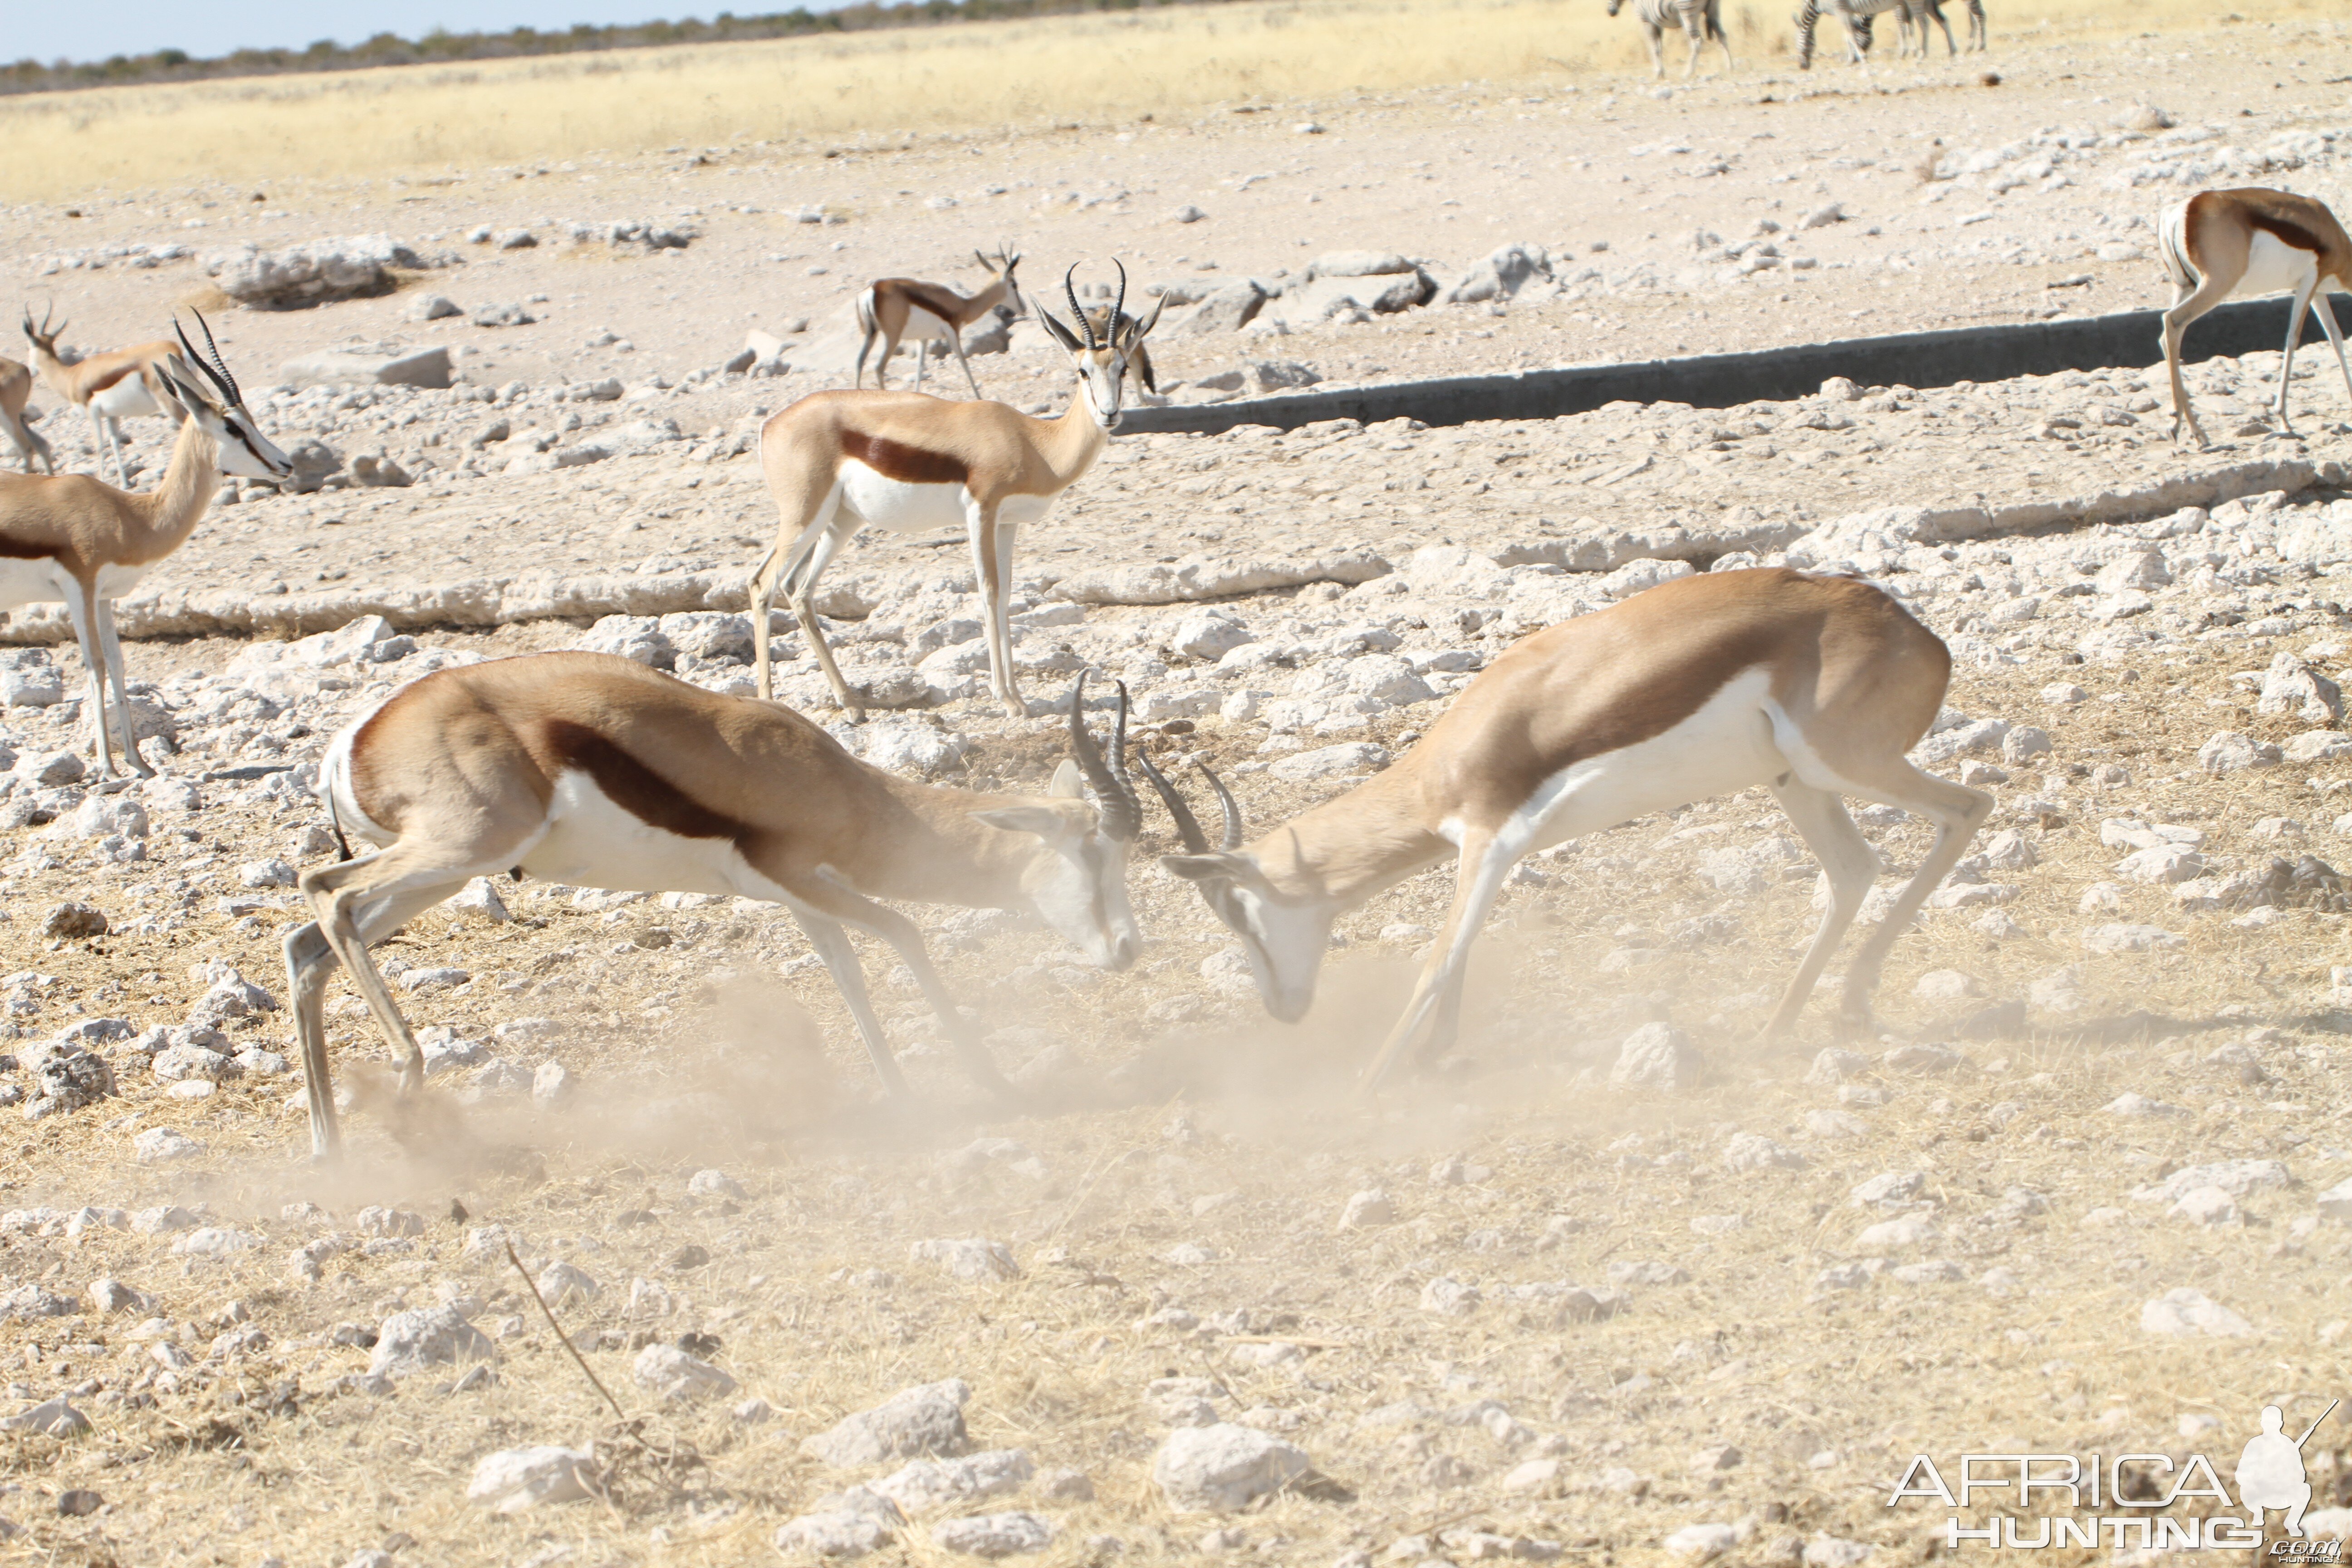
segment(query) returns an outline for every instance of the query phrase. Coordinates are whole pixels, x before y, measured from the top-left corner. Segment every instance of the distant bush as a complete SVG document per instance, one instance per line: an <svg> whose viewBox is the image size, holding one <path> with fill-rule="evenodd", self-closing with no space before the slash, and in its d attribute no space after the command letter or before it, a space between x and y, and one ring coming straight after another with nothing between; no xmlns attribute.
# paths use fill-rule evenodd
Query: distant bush
<svg viewBox="0 0 2352 1568"><path fill-rule="evenodd" d="M240 49L215 58L194 58L176 47L88 62L21 60L0 68L0 95L113 86L338 70L782 37L1091 12L1139 10L1203 0L904 0L895 5L862 0L837 11L813 13L804 8L746 17L721 11L709 23L696 18L600 26L585 24L547 33L527 26L502 32L452 33L439 28L413 41L385 31L349 47L323 39L302 49Z"/></svg>

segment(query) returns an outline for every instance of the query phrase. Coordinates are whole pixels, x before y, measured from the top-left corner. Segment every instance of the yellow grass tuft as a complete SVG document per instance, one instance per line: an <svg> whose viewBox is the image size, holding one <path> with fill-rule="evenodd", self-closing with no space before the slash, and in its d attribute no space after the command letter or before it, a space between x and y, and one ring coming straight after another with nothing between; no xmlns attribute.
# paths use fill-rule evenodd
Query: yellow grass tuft
<svg viewBox="0 0 2352 1568"><path fill-rule="evenodd" d="M1560 83L1588 73L1647 68L1641 31L1629 12L1610 19L1600 0L1331 0L1312 6L1282 1L519 60L30 95L0 100L1 196L20 201L212 176L258 181L299 175L352 176L651 151L754 139L889 140L908 132L1126 120L1248 99L1307 100L1455 82ZM2040 39L2204 26L2210 9L2198 0L2046 0L2027 19L1994 8L1993 47L2025 32ZM1776 4L1734 0L1724 16L1746 74L1790 50L1789 26ZM2327 12L2323 0L2243 0L2247 20L2318 19ZM1668 39L1670 79L1679 79L1683 43Z"/></svg>

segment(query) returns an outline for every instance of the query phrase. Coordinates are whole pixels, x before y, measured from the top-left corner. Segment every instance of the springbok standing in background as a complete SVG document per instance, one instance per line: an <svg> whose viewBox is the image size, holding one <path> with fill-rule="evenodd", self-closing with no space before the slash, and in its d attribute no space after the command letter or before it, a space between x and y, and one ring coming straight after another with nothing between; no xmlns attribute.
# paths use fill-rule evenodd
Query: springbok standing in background
<svg viewBox="0 0 2352 1568"><path fill-rule="evenodd" d="M313 918L283 939L316 1159L331 1158L341 1147L322 1020L325 984L340 962L403 1061L404 1089L422 1084L423 1053L366 950L477 878L516 868L561 883L612 889L730 894L783 905L800 926L840 991L887 1091L906 1092L846 931L861 930L888 943L912 973L970 1075L985 1089L1011 1092L931 963L919 926L877 899L1034 912L1103 969L1125 970L1140 946L1126 889L1126 866L1141 813L1123 761L1127 708L1122 687L1108 764L1082 720L1083 677L1070 700L1070 748L1045 796L986 795L911 782L862 762L811 721L779 704L711 692L614 656L558 651L440 670L400 689L331 742L317 785L337 821L378 848L302 874L299 885ZM1081 799L1082 774L1097 800Z"/></svg>
<svg viewBox="0 0 2352 1568"><path fill-rule="evenodd" d="M1077 300L1070 273L1065 279L1076 331L1041 305L1033 312L1069 355L1079 384L1068 407L1056 420L1037 419L991 400L951 402L916 393L835 390L810 395L772 416L761 429L760 461L781 517L776 542L752 575L749 596L759 695L773 696L767 609L781 587L843 710L859 719L864 705L843 679L820 626L813 597L822 571L863 524L906 533L964 525L984 612L993 692L1015 718L1028 714L1014 677L1006 605L1017 530L1045 519L1060 495L1087 473L1121 420L1124 378L1165 305L1165 295L1142 320L1122 316L1126 275L1119 265L1119 294L1106 318L1127 325L1105 335Z"/></svg>
<svg viewBox="0 0 2352 1568"><path fill-rule="evenodd" d="M139 752L111 605L186 541L202 519L224 472L261 479L280 480L292 472L292 462L257 429L216 350L206 364L181 332L185 355L169 354L148 366L169 405L184 421L161 482L153 492L131 493L82 473L44 477L0 475L0 610L37 602L64 601L89 675L90 709L103 773L116 773L108 729L107 683L112 682L116 728L129 765L142 775L152 773Z"/></svg>
<svg viewBox="0 0 2352 1568"><path fill-rule="evenodd" d="M2210 446L2190 405L2179 359L2187 326L2227 299L2293 291L2293 299L2280 373L2276 411L2282 428L2291 435L2287 412L2292 362L2306 308L2319 320L2352 395L2352 372L2327 291L2352 292L2352 241L2328 207L2314 199L2267 188L2203 191L2164 211L2158 225L2160 257L2176 292L2173 305L2164 312L2161 340L2173 393L2175 442L2185 419L2201 448Z"/></svg>
<svg viewBox="0 0 2352 1568"><path fill-rule="evenodd" d="M887 364L904 337L912 336L917 343L918 360L914 390L920 391L929 343L944 339L965 371L974 399L982 396L960 339L962 330L1003 305L1015 320L1025 310L1014 273L1022 256L1000 245L998 264L975 250L975 260L993 276L993 281L968 299L944 285L896 277L877 280L860 294L856 303L856 321L864 334L857 358L854 386L861 387L866 356L878 335L884 343L877 366L877 389L883 388Z"/></svg>
<svg viewBox="0 0 2352 1568"><path fill-rule="evenodd" d="M1720 0L1633 0L1635 16L1643 27L1654 65L1654 75L1662 79L1664 74L1662 37L1668 28L1680 28L1687 37L1691 49L1685 78L1692 78L1706 40L1712 39L1722 48L1727 72L1735 65L1720 21ZM1612 17L1618 15L1626 0L1608 0L1607 14Z"/></svg>
<svg viewBox="0 0 2352 1568"><path fill-rule="evenodd" d="M100 457L101 479L105 456L112 456L118 481L126 489L131 484L121 449L120 420L136 416L174 416L153 366L179 350L170 340L158 340L120 350L92 354L68 365L58 354L56 343L66 324L50 325L51 311L45 310L44 322L37 329L27 310L23 318L23 330L33 349L35 365L42 381L59 395L89 416Z"/></svg>
<svg viewBox="0 0 2352 1568"><path fill-rule="evenodd" d="M1855 579L1761 569L1691 576L1522 639L1469 684L1421 742L1384 773L1244 845L1241 812L1223 784L1208 775L1225 810L1223 845L1213 848L1184 802L1141 752L1138 759L1175 819L1187 852L1162 858L1163 868L1197 884L1212 910L1240 937L1268 1012L1287 1022L1307 1013L1335 917L1424 868L1456 858L1456 894L1405 1011L1363 1076L1372 1088L1416 1042L1424 1058L1446 1048L1455 1032L1468 951L1515 863L1535 850L1687 802L1768 786L1821 864L1830 908L1766 1028L1774 1034L1792 1024L1880 871L1879 860L1842 805L1843 795L1895 805L1937 824L1937 836L1918 868L1846 970L1843 1013L1848 1026L1864 1026L1885 956L1991 812L1988 795L1917 770L1906 757L1939 712L1951 663L1946 645L1881 589Z"/></svg>
<svg viewBox="0 0 2352 1568"><path fill-rule="evenodd" d="M37 458L46 473L55 474L54 455L47 441L26 422L26 412L35 378L27 366L5 356L0 356L0 434L5 434L16 447L27 474L32 473Z"/></svg>

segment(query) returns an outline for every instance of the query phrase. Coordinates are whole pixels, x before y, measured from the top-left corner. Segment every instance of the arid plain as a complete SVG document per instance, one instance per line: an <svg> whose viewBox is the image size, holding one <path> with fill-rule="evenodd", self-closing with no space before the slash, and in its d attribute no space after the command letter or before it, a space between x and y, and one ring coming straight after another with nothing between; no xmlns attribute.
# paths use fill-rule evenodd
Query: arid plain
<svg viewBox="0 0 2352 1568"><path fill-rule="evenodd" d="M381 954L434 1058L423 1106L390 1101L385 1045L341 980L329 1022L354 1148L341 1170L311 1168L278 940L300 915L289 878L334 852L310 781L329 737L407 679L478 658L596 646L724 690L749 689L741 585L776 526L751 447L762 416L845 375L851 297L877 274L983 282L970 253L1010 243L1041 302L1064 275L1207 299L1255 279L1254 321L1236 331L1171 304L1150 346L1167 399L1740 349L2162 304L2149 219L2200 185L2277 184L2347 205L2347 29L2314 10L1992 16L1989 53L1849 68L1836 37L1798 74L1780 21L1732 18L1737 68L1653 83L1627 16L1601 32L1597 4L1522 74L1150 102L847 132L785 114L630 153L575 145L431 166L322 140L319 173L16 183L0 289L89 350L157 335L175 305L205 309L263 427L321 483L299 495L238 483L122 611L155 782L99 788L76 653L47 609L0 627L0 925L15 1102L0 1235L10 1414L64 1398L88 1429L0 1431L0 1552L86 1563L736 1563L864 1550L883 1561L1660 1562L1885 1568L1948 1554L1941 1504L1887 1500L1916 1454L2206 1455L2223 1479L2270 1402L2298 1433L2347 1387L2345 855L2348 397L2324 343L2297 355L2290 434L2271 416L2275 353L2191 373L2213 449L2172 445L2160 367L1944 388L1837 384L1784 405L1613 406L1555 421L1123 437L1020 551L1015 652L1036 718L1008 721L983 695L966 552L949 536L862 542L825 580L844 663L891 706L843 726L796 633L779 633L782 694L877 761L965 787L1039 788L1061 751L1051 702L1085 669L1128 682L1152 756L1211 761L1263 826L1383 767L1517 637L1682 574L1784 561L1870 574L1953 645L1950 708L1918 760L1995 795L1996 816L1890 962L1873 1036L1837 1037L1826 991L1790 1041L1751 1041L1814 921L1815 868L1762 793L1630 824L1529 861L1480 944L1461 1051L1436 1074L1369 1102L1349 1096L1451 895L1449 872L1414 879L1343 920L1307 1021L1274 1025L1201 899L1150 863L1174 836L1152 807L1131 883L1150 946L1130 973L1088 970L1042 928L915 910L1027 1110L972 1100L904 969L861 949L920 1103L883 1102L824 971L780 911L696 896L632 900L525 879L421 917ZM407 247L390 291L294 310L237 310L218 268L371 234ZM453 388L283 386L286 362L339 346L454 351ZM1371 250L1426 270L1429 304L1328 313L1324 258ZM989 395L1058 410L1069 377L1032 324L971 365ZM2305 1445L2315 1529L2352 1528L2343 1411ZM1884 807L1859 816L1895 888L1927 847L1922 826ZM1443 302L1506 247L1542 262L1500 299ZM115 1092L68 1110L46 1091L75 1054L102 1058ZM87 424L41 390L39 424L69 466L92 467ZM509 1240L625 1422L567 1356L506 1252ZM536 1447L535 1481L482 1479L484 1459ZM150 485L169 433L129 426Z"/></svg>

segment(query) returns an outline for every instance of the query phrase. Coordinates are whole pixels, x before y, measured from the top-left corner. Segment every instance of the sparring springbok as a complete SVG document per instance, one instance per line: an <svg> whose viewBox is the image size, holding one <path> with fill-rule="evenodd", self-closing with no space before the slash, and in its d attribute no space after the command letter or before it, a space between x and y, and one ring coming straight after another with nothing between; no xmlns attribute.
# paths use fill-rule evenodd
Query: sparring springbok
<svg viewBox="0 0 2352 1568"><path fill-rule="evenodd" d="M184 420L162 480L153 492L128 492L89 475L0 476L0 611L36 602L64 601L89 677L90 710L103 773L117 773L109 736L106 685L113 684L115 724L129 765L142 775L152 774L137 744L111 605L188 539L205 514L223 473L279 480L293 472L290 459L258 431L205 328L213 362L206 363L180 332L185 353L164 356L148 367L169 407Z"/></svg>
<svg viewBox="0 0 2352 1568"><path fill-rule="evenodd" d="M1335 916L1448 856L1458 858L1455 897L1406 1008L1363 1077L1374 1088L1416 1040L1425 1058L1448 1047L1455 1030L1468 950L1515 862L1534 850L1652 813L1760 784L1770 789L1822 867L1831 905L1765 1031L1775 1034L1792 1023L1872 886L1880 864L1841 804L1844 794L1895 805L1936 823L1937 833L1923 862L1846 971L1843 1013L1849 1025L1863 1025L1885 953L1990 813L1990 797L1916 769L1905 757L1937 714L1950 671L1946 645L1881 590L1859 580L1762 569L1685 577L1521 640L1472 682L1413 751L1369 782L1244 844L1241 812L1222 783L1207 775L1225 811L1222 846L1213 848L1180 795L1139 752L1187 848L1160 864L1198 886L1212 910L1239 936L1268 1011L1288 1022L1308 1010Z"/></svg>
<svg viewBox="0 0 2352 1568"><path fill-rule="evenodd" d="M1705 43L1710 38L1722 48L1727 72L1735 66L1720 21L1720 0L1633 0L1635 16L1643 27L1654 67L1654 76L1663 79L1664 73L1662 37L1666 29L1679 27L1687 37L1691 51L1685 71L1686 79L1693 77ZM1608 0L1607 14L1612 17L1618 15L1626 0Z"/></svg>
<svg viewBox="0 0 2352 1568"><path fill-rule="evenodd" d="M67 323L50 324L51 310L37 329L27 310L22 322L40 379L59 395L89 415L103 476L103 458L112 456L118 481L128 489L130 481L121 448L121 419L137 416L178 416L168 405L154 366L179 350L170 340L157 340L120 350L92 354L68 365L57 354L57 340Z"/></svg>
<svg viewBox="0 0 2352 1568"><path fill-rule="evenodd" d="M1045 518L1057 498L1088 471L1121 419L1124 379L1164 307L1166 296L1141 320L1121 315L1126 279L1119 267L1119 293L1107 319L1126 323L1117 331L1100 332L1065 276L1076 331L1040 304L1033 312L1069 355L1079 383L1069 406L1056 420L1037 419L991 400L951 402L914 393L839 390L812 394L769 418L761 432L759 457L782 521L777 541L752 575L749 595L759 693L773 696L767 609L781 587L839 704L856 721L864 709L839 672L813 605L820 574L862 524L908 533L963 524L969 539L986 626L993 692L1014 718L1027 716L1014 677L1005 602L1017 530Z"/></svg>
<svg viewBox="0 0 2352 1568"><path fill-rule="evenodd" d="M1002 305L1016 321L1025 310L1014 273L1022 256L1000 245L998 263L975 251L975 259L994 279L969 299L944 285L901 278L878 279L859 295L855 305L857 323L864 334L857 358L854 385L861 387L865 359L878 334L884 344L877 367L877 389L883 388L886 366L904 337L914 336L918 356L914 391L921 390L929 343L944 339L964 370L974 398L982 396L961 343L961 331Z"/></svg>
<svg viewBox="0 0 2352 1568"><path fill-rule="evenodd" d="M710 692L614 656L560 651L444 669L402 688L331 742L317 785L335 822L378 848L302 874L299 887L313 918L283 939L316 1159L333 1158L341 1146L323 1027L324 984L340 962L403 1061L403 1088L422 1084L424 1057L367 950L476 878L512 869L562 883L613 889L729 894L781 904L793 916L840 991L887 1092L907 1092L845 928L881 938L909 968L970 1075L988 1090L1012 1093L931 963L918 925L877 899L1034 912L1103 969L1128 968L1140 945L1124 880L1141 812L1125 768L1126 692L1121 689L1109 764L1082 720L1083 677L1070 701L1071 751L1043 797L980 794L910 782L858 760L817 725L782 704ZM1097 801L1079 798L1082 774Z"/></svg>
<svg viewBox="0 0 2352 1568"><path fill-rule="evenodd" d="M46 472L55 474L54 455L47 441L31 427L25 416L35 378L28 367L5 356L0 356L0 434L5 434L16 447L26 472L31 474L37 458Z"/></svg>
<svg viewBox="0 0 2352 1568"><path fill-rule="evenodd" d="M2274 407L2282 428L2292 434L2287 413L2292 363L2306 307L2320 322L2352 395L2352 372L2327 291L2352 292L2352 239L2327 206L2311 198L2268 188L2203 191L2164 211L2158 221L2159 255L2175 290L2174 303L2164 312L2161 342L2170 379L2175 416L2172 437L2177 443L2184 419L2202 448L2210 446L2196 417L2181 374L2180 348L2188 325L2229 298L2292 291L2293 297Z"/></svg>

